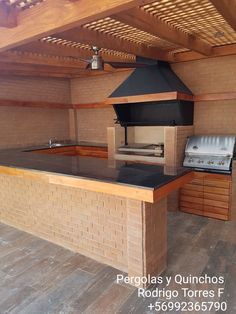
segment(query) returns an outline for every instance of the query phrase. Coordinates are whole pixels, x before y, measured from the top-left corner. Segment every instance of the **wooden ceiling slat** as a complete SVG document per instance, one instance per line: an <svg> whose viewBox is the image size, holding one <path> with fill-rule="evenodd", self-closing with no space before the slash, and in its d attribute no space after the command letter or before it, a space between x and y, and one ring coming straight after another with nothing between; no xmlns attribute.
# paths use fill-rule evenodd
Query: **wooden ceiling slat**
<svg viewBox="0 0 236 314"><path fill-rule="evenodd" d="M114 49L114 50L126 52L134 55L148 58L153 59L157 59L169 61L171 60L171 56L167 53L158 48L154 47L149 47L145 45L141 45L125 40L120 39L114 36L97 31L91 30L84 27L80 27L78 28L72 29L56 35L59 38L81 43L87 44L109 49Z"/></svg>
<svg viewBox="0 0 236 314"><path fill-rule="evenodd" d="M14 73L32 73L42 75L48 74L69 77L80 75L100 75L102 72L80 70L81 64L77 58L89 59L92 55L91 46L95 45L99 47L102 58L106 61L134 62L136 55L148 58L176 62L195 60L201 59L207 56L214 57L236 54L236 0L160 0L156 1L148 0L99 0L99 5L95 5L93 0L0 0L0 53L0 67L1 74ZM16 7L19 12L19 25L11 29L2 26L14 26L8 18L10 12L15 12ZM16 47L7 52L3 52L10 47ZM105 69L110 72L115 69Z"/></svg>
<svg viewBox="0 0 236 314"><path fill-rule="evenodd" d="M46 41L40 41L34 42L21 46L15 50L31 53L30 52L51 56L68 57L77 58L90 59L93 53L90 46L80 45L81 47L75 45L57 44L50 43ZM100 54L105 61L135 62L135 56L129 54L112 51L105 51L105 49L100 50Z"/></svg>
<svg viewBox="0 0 236 314"><path fill-rule="evenodd" d="M223 17L232 28L236 31L236 0L211 0L212 4L215 6L217 10Z"/></svg>
<svg viewBox="0 0 236 314"><path fill-rule="evenodd" d="M136 6L143 5L150 2L150 0L101 0L97 6L93 0L82 0L75 2L69 2L66 0L47 0L37 5L29 10L20 11L18 18L18 25L13 29L2 29L0 33L0 52L7 50L52 34L53 33L63 31L88 23L97 19L103 18L109 15L118 13L122 11Z"/></svg>
<svg viewBox="0 0 236 314"><path fill-rule="evenodd" d="M205 41L212 46L217 46L236 43L236 33L228 24L222 16L216 9L210 0L159 0L141 7L143 10L171 26L188 34L196 37ZM228 3L232 3L236 0L222 0ZM220 4L221 0L219 0Z"/></svg>
<svg viewBox="0 0 236 314"><path fill-rule="evenodd" d="M198 52L205 55L210 55L212 47L204 41L197 38L193 35L188 34L171 26L141 9L135 8L117 15L113 16L113 18L122 22L129 25L153 35L164 39L168 41L184 47Z"/></svg>

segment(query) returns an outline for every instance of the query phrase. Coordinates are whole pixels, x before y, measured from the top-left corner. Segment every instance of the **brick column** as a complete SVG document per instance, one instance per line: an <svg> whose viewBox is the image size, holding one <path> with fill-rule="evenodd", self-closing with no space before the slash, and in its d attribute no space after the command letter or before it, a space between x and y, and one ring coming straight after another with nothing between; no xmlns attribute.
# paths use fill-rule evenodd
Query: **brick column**
<svg viewBox="0 0 236 314"><path fill-rule="evenodd" d="M153 204L139 201L127 200L127 248L128 270L128 276L138 276L142 277L147 275L156 276L162 273L166 267L167 243L167 201L166 198L158 202Z"/></svg>

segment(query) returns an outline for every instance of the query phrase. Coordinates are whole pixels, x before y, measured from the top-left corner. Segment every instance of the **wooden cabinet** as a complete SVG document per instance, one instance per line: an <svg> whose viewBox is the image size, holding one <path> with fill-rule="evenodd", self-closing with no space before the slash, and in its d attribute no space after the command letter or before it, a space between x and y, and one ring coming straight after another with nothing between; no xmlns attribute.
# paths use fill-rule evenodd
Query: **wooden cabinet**
<svg viewBox="0 0 236 314"><path fill-rule="evenodd" d="M196 172L194 174L194 180L184 186L180 191L180 210L186 212L199 215L220 219L225 220L229 220L230 216L231 190L231 176L227 175Z"/></svg>

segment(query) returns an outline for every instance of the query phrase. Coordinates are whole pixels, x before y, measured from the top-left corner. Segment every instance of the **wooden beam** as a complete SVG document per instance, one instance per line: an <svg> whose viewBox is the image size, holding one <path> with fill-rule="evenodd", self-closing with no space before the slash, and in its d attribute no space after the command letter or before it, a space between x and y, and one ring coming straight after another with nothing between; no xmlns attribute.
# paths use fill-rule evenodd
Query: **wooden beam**
<svg viewBox="0 0 236 314"><path fill-rule="evenodd" d="M50 78L48 77L55 78L66 78L70 79L71 77L71 75L70 74L58 73L54 73L49 71L47 72L30 71L18 70L13 71L11 70L1 70L0 77L7 77L11 76L18 77L43 77ZM83 77L82 75L81 77Z"/></svg>
<svg viewBox="0 0 236 314"><path fill-rule="evenodd" d="M76 78L91 76L99 76L104 75L111 74L115 72L126 72L131 70L129 69L112 69L112 71L105 66L104 71L94 71L86 69L67 67L51 66L34 64L12 63L0 62L0 76L18 76L53 77Z"/></svg>
<svg viewBox="0 0 236 314"><path fill-rule="evenodd" d="M134 103L145 102L160 101L175 100L179 99L180 100L184 100L193 101L193 96L191 95L181 93L177 92L164 92L162 93L148 94L131 96L117 97L113 97L109 98L104 102L107 104L113 105L114 104L121 104Z"/></svg>
<svg viewBox="0 0 236 314"><path fill-rule="evenodd" d="M2 2L0 4L0 27L11 28L12 28L17 26L17 13L16 9L11 6L8 6L6 3Z"/></svg>
<svg viewBox="0 0 236 314"><path fill-rule="evenodd" d="M211 0L212 3L220 14L221 14L226 21L232 28L232 29L236 31L236 0Z"/></svg>
<svg viewBox="0 0 236 314"><path fill-rule="evenodd" d="M43 54L50 56L66 57L79 58L87 59L91 58L91 57L93 53L91 49L86 49L78 48L70 46L55 44L53 43L49 43L45 41L36 41L16 48L17 51L24 52ZM101 51L100 54L105 61L126 62L133 62L135 61L135 57L130 55L131 56L128 55L124 57L116 54L112 54L107 52Z"/></svg>
<svg viewBox="0 0 236 314"><path fill-rule="evenodd" d="M109 106L111 105L106 103L106 102L102 102L100 103L78 104L73 104L73 108L76 109L98 109L111 107Z"/></svg>
<svg viewBox="0 0 236 314"><path fill-rule="evenodd" d="M12 63L0 62L0 76L5 75L15 75L32 76L53 77L66 77L70 78L72 74L75 75L80 75L88 71L86 70L85 70L77 68L52 66L42 65L28 64Z"/></svg>
<svg viewBox="0 0 236 314"><path fill-rule="evenodd" d="M98 103L76 104L65 104L48 102L40 101L22 101L7 99L0 99L0 106L28 107L42 108L55 109L72 109L76 110L83 109L94 109L109 108L112 104L121 103L126 104L130 102L134 103L136 99L136 103L144 101L146 102L155 100L159 101L164 100L171 100L176 99L189 100L197 102L212 101L232 100L236 100L236 92L218 93L205 94L193 96L180 93L176 92L172 92L170 93L162 93L145 95L139 96L139 101L138 101L137 96L130 96L125 99L120 97L119 98L107 99L106 101Z"/></svg>
<svg viewBox="0 0 236 314"><path fill-rule="evenodd" d="M83 0L72 2L65 0L47 0L35 6L30 9L21 11L18 15L18 25L13 29L2 29L0 33L0 52L4 51L55 33L60 32L79 26L110 15L115 14L128 9L151 2L150 0L100 0L95 3L94 0Z"/></svg>
<svg viewBox="0 0 236 314"><path fill-rule="evenodd" d="M139 56L157 60L173 61L172 57L168 53L164 51L159 48L153 47L149 47L144 45L140 45L126 40L117 38L107 34L92 30L90 30L84 27L77 28L54 35L59 38L85 44L97 46L101 48L111 49L113 50L120 51L132 54Z"/></svg>
<svg viewBox="0 0 236 314"><path fill-rule="evenodd" d="M0 62L11 63L23 64L44 65L58 67L69 67L74 68L85 69L87 63L84 62L77 59L63 57L55 56L50 56L33 53L24 52L16 51L9 51L1 54L0 55Z"/></svg>
<svg viewBox="0 0 236 314"><path fill-rule="evenodd" d="M207 58L207 57L202 55L196 52L190 51L189 52L185 52L177 53L173 55L174 62L181 62L190 61L199 60ZM213 47L211 57L210 55L211 58L216 57L232 55L236 55L236 44L230 44L229 45L219 46L217 47Z"/></svg>
<svg viewBox="0 0 236 314"><path fill-rule="evenodd" d="M193 35L189 35L183 32L178 29L171 26L148 13L143 10L138 8L134 8L134 9L114 15L113 18L119 21L139 29L158 37L159 37L177 45L196 51L204 55L211 55L211 50L212 50L211 46L202 40L198 39Z"/></svg>
<svg viewBox="0 0 236 314"><path fill-rule="evenodd" d="M55 103L39 101L24 101L14 100L4 99L0 99L0 106L4 106L23 107L32 107L36 108L61 109L69 109L73 108L72 105L59 103Z"/></svg>

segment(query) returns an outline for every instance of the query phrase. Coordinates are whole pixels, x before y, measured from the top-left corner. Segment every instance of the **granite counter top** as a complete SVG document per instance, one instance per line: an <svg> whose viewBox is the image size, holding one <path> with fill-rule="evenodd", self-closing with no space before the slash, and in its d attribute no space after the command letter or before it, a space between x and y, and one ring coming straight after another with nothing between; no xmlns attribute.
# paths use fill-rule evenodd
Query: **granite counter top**
<svg viewBox="0 0 236 314"><path fill-rule="evenodd" d="M95 180L112 183L122 184L144 188L152 189L156 189L166 184L191 171L185 168L181 167L177 169L167 168L164 166L149 164L131 162L115 161L93 157L75 156L70 156L43 154L38 154L35 152L29 152L34 148L30 147L31 148L25 148L4 150L0 151L0 166L5 166L9 167L47 172L51 173ZM38 149L43 147L36 147L33 149Z"/></svg>

